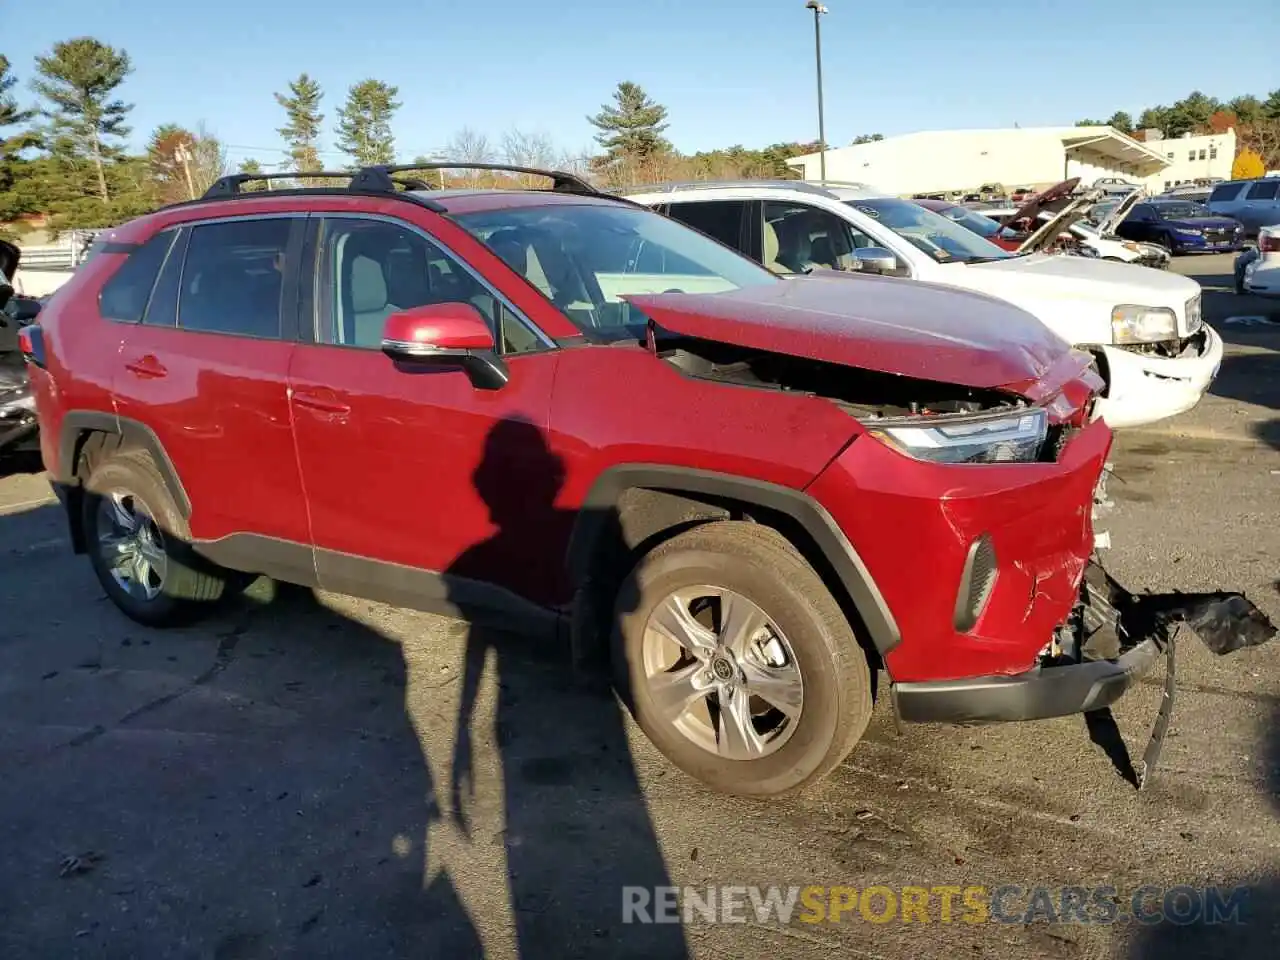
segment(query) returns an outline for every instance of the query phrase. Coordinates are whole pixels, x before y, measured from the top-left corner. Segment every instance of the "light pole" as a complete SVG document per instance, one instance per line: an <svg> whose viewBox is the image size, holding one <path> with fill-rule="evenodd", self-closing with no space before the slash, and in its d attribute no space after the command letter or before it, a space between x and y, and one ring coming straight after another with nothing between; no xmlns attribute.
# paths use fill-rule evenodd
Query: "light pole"
<svg viewBox="0 0 1280 960"><path fill-rule="evenodd" d="M813 11L814 18L816 71L817 77L817 99L818 113L820 180L825 182L826 178L825 155L825 137L823 107L820 24L820 17L828 12L828 8L815 0L807 0L805 7Z"/></svg>

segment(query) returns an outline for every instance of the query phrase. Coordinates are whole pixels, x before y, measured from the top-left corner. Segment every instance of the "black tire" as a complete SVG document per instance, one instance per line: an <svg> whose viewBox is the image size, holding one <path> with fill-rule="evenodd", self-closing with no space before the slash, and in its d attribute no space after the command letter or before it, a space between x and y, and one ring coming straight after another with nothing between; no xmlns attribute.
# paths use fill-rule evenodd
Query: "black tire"
<svg viewBox="0 0 1280 960"><path fill-rule="evenodd" d="M620 590L612 646L614 676L618 691L651 741L675 766L718 791L745 796L774 796L796 791L826 775L846 757L865 731L874 705L868 660L845 616L819 576L783 536L771 528L749 523L722 521L703 525L667 540L640 560ZM655 710L646 682L642 657L644 629L652 609L677 588L696 584L717 585L743 595L761 608L789 640L804 686L803 706L793 735L774 752L752 761L722 758L693 742Z"/></svg>
<svg viewBox="0 0 1280 960"><path fill-rule="evenodd" d="M163 627L187 622L221 598L227 585L227 575L196 555L189 547L190 533L150 455L142 451L125 451L113 455L93 469L84 488L82 521L89 558L99 582L113 603L130 618L146 626ZM151 518L160 531L160 542L165 555L165 573L160 591L153 599L147 599L128 592L112 577L100 544L98 530L98 510L103 498L111 493L126 493L132 498L136 508Z"/></svg>

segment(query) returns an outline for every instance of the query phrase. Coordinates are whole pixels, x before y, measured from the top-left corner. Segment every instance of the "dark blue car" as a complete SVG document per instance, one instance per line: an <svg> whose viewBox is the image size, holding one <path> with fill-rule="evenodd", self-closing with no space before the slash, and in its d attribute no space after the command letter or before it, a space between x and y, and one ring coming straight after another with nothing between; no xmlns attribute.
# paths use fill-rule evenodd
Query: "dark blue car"
<svg viewBox="0 0 1280 960"><path fill-rule="evenodd" d="M1126 239L1159 243L1175 254L1186 253L1235 252L1244 247L1244 229L1240 222L1230 217L1211 214L1203 204L1179 199L1154 199L1135 205L1124 221L1116 227L1116 233Z"/></svg>

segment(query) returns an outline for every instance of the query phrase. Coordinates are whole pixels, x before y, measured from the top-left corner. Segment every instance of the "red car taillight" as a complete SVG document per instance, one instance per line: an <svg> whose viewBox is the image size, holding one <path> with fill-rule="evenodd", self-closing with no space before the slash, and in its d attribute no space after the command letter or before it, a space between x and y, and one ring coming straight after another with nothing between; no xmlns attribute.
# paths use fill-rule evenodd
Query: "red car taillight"
<svg viewBox="0 0 1280 960"><path fill-rule="evenodd" d="M1259 251L1262 253L1271 253L1280 252L1280 235L1268 235L1264 233L1259 235Z"/></svg>

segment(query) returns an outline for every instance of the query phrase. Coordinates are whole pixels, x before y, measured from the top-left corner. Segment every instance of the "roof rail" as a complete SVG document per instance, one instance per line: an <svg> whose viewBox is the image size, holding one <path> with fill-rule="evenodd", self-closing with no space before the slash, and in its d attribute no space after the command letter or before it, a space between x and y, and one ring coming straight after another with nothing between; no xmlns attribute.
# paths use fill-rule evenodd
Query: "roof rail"
<svg viewBox="0 0 1280 960"><path fill-rule="evenodd" d="M377 181L379 177L385 177L387 182L396 183L390 179L390 174L416 171L466 169L525 174L541 176L552 180L552 191L595 196L606 195L584 179L568 172L498 163L444 161L395 165L382 165L366 167L360 170L356 180L367 175ZM419 181L414 184L414 189L432 189L425 183Z"/></svg>
<svg viewBox="0 0 1280 960"><path fill-rule="evenodd" d="M690 181L673 181L654 184L640 185L624 188L624 193L671 193L706 189L748 187L769 187L799 190L807 192L830 195L829 190L811 181L775 178L773 179L749 179Z"/></svg>
<svg viewBox="0 0 1280 960"><path fill-rule="evenodd" d="M295 194L318 194L346 193L399 195L403 190L428 188L422 181L394 181L387 175L378 176L375 168L367 168L354 171L302 171L271 173L236 174L224 176L215 181L196 202L211 200L262 196L257 192L246 193L242 188L244 184L255 181L336 179L349 181L344 185L324 184L312 187L297 187L268 192ZM416 196L411 199L436 212L444 212L445 208L437 202Z"/></svg>

